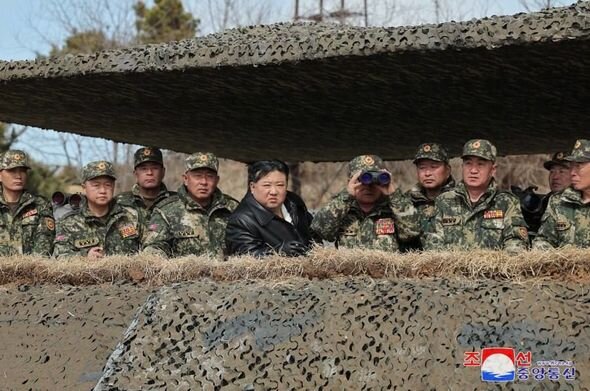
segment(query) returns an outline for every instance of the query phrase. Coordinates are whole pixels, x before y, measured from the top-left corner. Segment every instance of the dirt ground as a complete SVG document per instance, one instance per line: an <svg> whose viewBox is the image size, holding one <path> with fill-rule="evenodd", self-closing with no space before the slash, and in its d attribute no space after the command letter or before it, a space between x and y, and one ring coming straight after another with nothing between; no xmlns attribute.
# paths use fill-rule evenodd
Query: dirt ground
<svg viewBox="0 0 590 391"><path fill-rule="evenodd" d="M81 287L50 285L27 286L5 285L0 287L0 390L80 390L92 388L102 373L103 366L123 334L137 310L144 302L153 289L147 285L123 284L105 284Z"/></svg>

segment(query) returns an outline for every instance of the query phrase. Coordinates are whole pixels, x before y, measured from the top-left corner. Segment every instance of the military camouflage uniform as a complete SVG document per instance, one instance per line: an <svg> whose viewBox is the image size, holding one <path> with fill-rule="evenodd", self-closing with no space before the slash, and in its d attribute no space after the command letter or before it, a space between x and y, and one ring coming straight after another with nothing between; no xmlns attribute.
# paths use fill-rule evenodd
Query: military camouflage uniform
<svg viewBox="0 0 590 391"><path fill-rule="evenodd" d="M163 182L160 186L160 190L156 198L151 202L149 206L141 195L139 185L135 184L130 191L122 193L116 196L117 203L127 206L135 208L138 212L140 216L140 222L144 227L144 231L147 231L147 226L154 208L167 198L176 193L169 191ZM134 157L134 167L136 168L141 164L147 162L153 162L161 164L163 167L163 158L162 153L158 148L150 147L141 148L136 151Z"/></svg>
<svg viewBox="0 0 590 391"><path fill-rule="evenodd" d="M160 187L160 191L150 206L146 205L145 201L140 194L140 190L137 184L133 185L131 191L121 193L115 197L117 202L123 205L133 207L138 210L142 217L143 222L148 223L153 210L163 201L176 193L168 190L163 182Z"/></svg>
<svg viewBox="0 0 590 391"><path fill-rule="evenodd" d="M434 203L437 211L434 223L433 232L427 233L425 237L425 249L434 250L451 248L470 249L474 248L503 249L510 251L519 251L527 249L528 239L528 230L521 211L518 198L511 193L498 190L493 178L487 190L477 202L472 204L463 180L454 189L439 195ZM496 148L488 140L472 140L465 144L462 157L477 156L488 160L495 161L497 155Z"/></svg>
<svg viewBox="0 0 590 391"><path fill-rule="evenodd" d="M55 229L55 224L50 203L42 197L23 191L13 213L5 199L3 189L0 184L0 256L6 256L20 254L34 254L46 256L50 256L52 252ZM20 167L30 168L28 164L28 158L24 152L16 150L9 150L2 155L0 169L8 169Z"/></svg>
<svg viewBox="0 0 590 391"><path fill-rule="evenodd" d="M406 194L418 211L420 215L421 226L422 232L427 232L431 230L436 212L435 207L435 200L427 198L426 191L420 183L416 183ZM414 165L420 160L424 159L442 162L448 165L449 161L448 154L442 145L434 143L426 143L419 146L418 150L415 156ZM455 182L451 175L441 189L441 193L447 192L455 187Z"/></svg>
<svg viewBox="0 0 590 391"><path fill-rule="evenodd" d="M311 227L312 231L324 240L335 242L338 247L375 249L389 251L398 251L401 243L417 239L420 235L419 218L417 210L413 207L409 199L397 190L388 197L383 198L367 215L362 211L354 197L344 189L325 206L318 211L314 217ZM379 157L372 155L362 155L352 160L349 164L349 177L359 171L378 171L384 168L383 162Z"/></svg>
<svg viewBox="0 0 590 391"><path fill-rule="evenodd" d="M217 257L223 257L225 249L225 232L228 218L238 205L238 201L216 189L212 196L211 204L206 209L199 205L190 195L183 184L179 189L177 194L168 198L159 204L154 210L148 226L148 232L144 244L145 252L170 257L177 257L189 255L207 255ZM209 168L218 172L218 161L214 154L206 153L197 153L187 157L186 166L187 171L202 168Z"/></svg>
<svg viewBox="0 0 590 391"><path fill-rule="evenodd" d="M584 203L582 197L582 193L570 187L569 187L562 192L552 195L549 200L547 208L541 220L541 226L533 243L533 248L538 249L547 249L569 245L581 247L590 247L590 203ZM577 141L571 154L565 158L567 161L578 162L590 162L590 140L585 140L581 139Z"/></svg>
<svg viewBox="0 0 590 391"><path fill-rule="evenodd" d="M420 224L422 232L427 232L431 230L434 222L434 218L436 214L435 201L430 199L426 196L426 190L417 182L406 194L410 199L412 203L419 213L420 219ZM451 176L441 189L441 194L451 190L456 186L456 184L453 178Z"/></svg>
<svg viewBox="0 0 590 391"><path fill-rule="evenodd" d="M118 204L113 200L109 213L102 217L97 217L91 214L85 198L80 208L65 215L57 223L54 254L57 258L72 256L87 256L90 249L96 247L102 247L104 255L126 255L138 252L141 247L142 227L139 222L140 216L134 208ZM116 178L112 164L105 161L90 162L83 168L82 183L101 176Z"/></svg>

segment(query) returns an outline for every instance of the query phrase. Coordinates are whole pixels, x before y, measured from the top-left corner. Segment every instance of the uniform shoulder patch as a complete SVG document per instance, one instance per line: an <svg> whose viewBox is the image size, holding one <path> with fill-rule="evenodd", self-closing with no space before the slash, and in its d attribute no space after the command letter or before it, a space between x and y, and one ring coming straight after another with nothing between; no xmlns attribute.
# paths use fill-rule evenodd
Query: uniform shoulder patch
<svg viewBox="0 0 590 391"><path fill-rule="evenodd" d="M138 234L136 227L132 224L127 224L119 227L118 229L120 233L123 238L127 238Z"/></svg>
<svg viewBox="0 0 590 391"><path fill-rule="evenodd" d="M78 239L74 241L74 246L78 248L82 248L91 247L98 245L101 241L96 237L92 237L94 238Z"/></svg>
<svg viewBox="0 0 590 391"><path fill-rule="evenodd" d="M395 233L395 226L393 218L381 218L376 221L375 226L375 231L376 235L390 235Z"/></svg>
<svg viewBox="0 0 590 391"><path fill-rule="evenodd" d="M519 227L517 230L518 236L523 240L528 240L528 231L526 227Z"/></svg>
<svg viewBox="0 0 590 391"><path fill-rule="evenodd" d="M442 225L447 226L453 225L457 225L461 223L461 217L459 216L443 216L442 219Z"/></svg>
<svg viewBox="0 0 590 391"><path fill-rule="evenodd" d="M53 231L55 230L55 223L54 219L49 217L45 217L45 224L48 230Z"/></svg>
<svg viewBox="0 0 590 391"><path fill-rule="evenodd" d="M187 229L180 231L175 232L174 235L177 238L187 239L190 238L199 238L200 236L196 229L192 228L187 228Z"/></svg>
<svg viewBox="0 0 590 391"><path fill-rule="evenodd" d="M23 214L22 217L23 219L29 217L33 216L38 214L38 212L37 208L33 208Z"/></svg>
<svg viewBox="0 0 590 391"><path fill-rule="evenodd" d="M355 236L358 234L360 227L359 222L357 221L355 221L345 227L347 228L342 233L343 236Z"/></svg>
<svg viewBox="0 0 590 391"><path fill-rule="evenodd" d="M570 224L568 221L564 220L558 220L555 225L556 230L561 231L563 231L569 229L570 225Z"/></svg>
<svg viewBox="0 0 590 391"><path fill-rule="evenodd" d="M484 211L483 218L486 219L500 219L504 217L504 211L500 209L490 209L492 210L488 210Z"/></svg>

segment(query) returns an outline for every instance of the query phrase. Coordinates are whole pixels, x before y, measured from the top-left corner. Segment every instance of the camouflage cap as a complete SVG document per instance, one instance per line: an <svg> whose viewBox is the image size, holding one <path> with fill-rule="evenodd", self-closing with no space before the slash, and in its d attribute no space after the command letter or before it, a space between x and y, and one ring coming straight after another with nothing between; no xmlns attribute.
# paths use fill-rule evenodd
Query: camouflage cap
<svg viewBox="0 0 590 391"><path fill-rule="evenodd" d="M447 163L449 162L448 154L445 148L441 144L433 143L424 143L419 146L413 161L414 164L419 160L425 159Z"/></svg>
<svg viewBox="0 0 590 391"><path fill-rule="evenodd" d="M193 170L201 168L208 168L217 172L219 167L219 163L217 157L212 153L198 152L188 156L185 160L185 167L187 171Z"/></svg>
<svg viewBox="0 0 590 391"><path fill-rule="evenodd" d="M564 158L565 160L573 162L586 162L590 161L590 140L582 139L578 139L575 144L573 149L570 155Z"/></svg>
<svg viewBox="0 0 590 391"><path fill-rule="evenodd" d="M565 167L569 167L569 161L565 160L567 153L565 152L557 152L552 155L552 156L551 160L545 161L543 164L544 168L548 170L551 170L551 168L557 165Z"/></svg>
<svg viewBox="0 0 590 391"><path fill-rule="evenodd" d="M163 157L162 153L160 149L155 147L145 147L137 150L134 155L134 168L141 164L147 162L155 162L161 164L163 167Z"/></svg>
<svg viewBox="0 0 590 391"><path fill-rule="evenodd" d="M21 167L25 168L30 169L28 157L26 153L20 150L8 150L2 154L1 164L0 165L0 169L9 169Z"/></svg>
<svg viewBox="0 0 590 391"><path fill-rule="evenodd" d="M348 165L349 173L349 177L352 177L356 172L361 171L377 171L382 170L386 168L383 161L379 156L373 155L361 155L354 158L350 161Z"/></svg>
<svg viewBox="0 0 590 391"><path fill-rule="evenodd" d="M474 139L469 141L464 145L463 149L462 158L470 156L480 157L480 158L494 162L496 161L497 155L497 150L495 146L489 141L484 139Z"/></svg>
<svg viewBox="0 0 590 391"><path fill-rule="evenodd" d="M92 179L103 176L107 176L116 179L116 177L113 165L107 161L102 160L91 162L84 166L82 170L82 183Z"/></svg>

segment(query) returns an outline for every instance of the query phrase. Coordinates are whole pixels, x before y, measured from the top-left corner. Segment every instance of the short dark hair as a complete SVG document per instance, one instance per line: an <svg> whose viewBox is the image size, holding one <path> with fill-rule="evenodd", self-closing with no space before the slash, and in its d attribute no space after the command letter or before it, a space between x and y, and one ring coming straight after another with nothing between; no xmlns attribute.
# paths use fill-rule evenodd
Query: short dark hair
<svg viewBox="0 0 590 391"><path fill-rule="evenodd" d="M282 161L278 160L261 160L250 164L248 167L248 183L256 182L268 174L273 171L278 171L284 173L286 176L287 181L289 177L289 169L286 163Z"/></svg>

